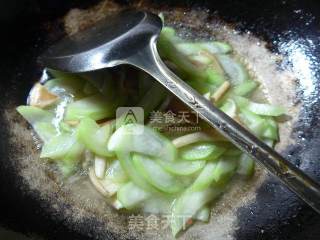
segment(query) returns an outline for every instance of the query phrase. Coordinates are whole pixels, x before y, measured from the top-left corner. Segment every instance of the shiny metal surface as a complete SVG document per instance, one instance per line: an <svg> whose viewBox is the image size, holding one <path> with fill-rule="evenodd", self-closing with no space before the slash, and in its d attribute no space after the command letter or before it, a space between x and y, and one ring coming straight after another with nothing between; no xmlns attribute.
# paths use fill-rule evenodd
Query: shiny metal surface
<svg viewBox="0 0 320 240"><path fill-rule="evenodd" d="M160 33L162 24L160 19L156 16L147 14L140 12L125 11L111 18L106 18L87 30L64 39L57 44L51 47L40 57L40 61L47 66L69 72L84 72L91 71L126 63L126 59L133 55L137 55L139 51L149 44L150 39Z"/></svg>
<svg viewBox="0 0 320 240"><path fill-rule="evenodd" d="M144 12L125 12L111 20L106 19L93 28L62 41L50 49L42 56L41 61L48 67L69 72L85 72L118 65L121 64L128 64L133 65L149 73L169 90L196 112L205 120L241 149L250 155L269 170L273 174L279 178L285 185L299 196L315 210L320 214L320 185L305 174L303 172L257 138L236 122L214 106L168 69L161 60L157 52L156 45L157 36L160 32L162 24L160 19L155 15Z"/></svg>

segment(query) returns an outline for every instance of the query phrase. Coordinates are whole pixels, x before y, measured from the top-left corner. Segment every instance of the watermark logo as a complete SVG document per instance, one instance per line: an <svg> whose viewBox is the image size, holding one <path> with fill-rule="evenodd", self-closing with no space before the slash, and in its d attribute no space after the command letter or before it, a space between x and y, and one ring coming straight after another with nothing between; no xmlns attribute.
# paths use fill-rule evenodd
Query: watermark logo
<svg viewBox="0 0 320 240"><path fill-rule="evenodd" d="M116 127L118 128L124 125L133 124L139 124L143 125L144 123L144 109L140 107L118 107L116 111ZM140 134L139 127L135 127L134 129L135 131L131 133L133 134Z"/></svg>
<svg viewBox="0 0 320 240"><path fill-rule="evenodd" d="M182 111L174 112L170 110L164 112L162 111L151 111L148 119L149 121L149 125L156 129L160 131L173 132L184 132L201 131L201 127L199 125L199 116L196 112L190 111Z"/></svg>
<svg viewBox="0 0 320 240"><path fill-rule="evenodd" d="M192 224L192 215L187 214L183 215L184 214L172 216L172 214L165 214L161 215L149 214L145 215L137 214L133 214L129 216L128 217L128 227L129 231L142 232L153 234L157 233L157 231L162 230L166 230L164 229L170 228L170 224L175 221L178 221L182 223L182 230L185 230L188 226Z"/></svg>
<svg viewBox="0 0 320 240"><path fill-rule="evenodd" d="M161 132L186 132L199 131L202 129L199 125L199 118L198 114L192 111L182 111L174 112L170 110L164 111L154 110L156 111L151 111L146 120L149 127L153 128ZM145 118L144 109L140 107L118 107L116 113L116 127L119 128L124 125L127 125L136 123L142 125L144 125ZM131 135L134 134L140 134L144 131L142 126L136 126L132 127L127 127L127 133Z"/></svg>

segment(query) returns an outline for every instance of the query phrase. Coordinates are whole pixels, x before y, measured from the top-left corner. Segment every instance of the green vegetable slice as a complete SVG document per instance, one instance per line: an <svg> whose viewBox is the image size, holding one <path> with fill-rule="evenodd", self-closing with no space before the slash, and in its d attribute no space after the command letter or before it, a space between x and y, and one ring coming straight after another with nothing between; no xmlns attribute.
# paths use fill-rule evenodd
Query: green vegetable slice
<svg viewBox="0 0 320 240"><path fill-rule="evenodd" d="M244 124L258 137L261 137L264 131L266 130L267 124L264 118L253 113L245 109L241 109L240 112L239 117Z"/></svg>
<svg viewBox="0 0 320 240"><path fill-rule="evenodd" d="M169 28L164 28L161 32L161 33L158 40L158 47L159 51L162 56L163 57L168 59L174 63L182 73L191 78L198 79L205 79L206 77L206 73L201 70L203 69L198 68L194 65L192 63L188 58L175 47L175 43L177 43L177 38L176 38L174 30L173 31Z"/></svg>
<svg viewBox="0 0 320 240"><path fill-rule="evenodd" d="M106 178L111 180L114 182L118 183L122 183L127 182L128 178L127 174L125 172L122 168L119 160L114 160L111 164L109 168L106 171L105 179Z"/></svg>
<svg viewBox="0 0 320 240"><path fill-rule="evenodd" d="M220 73L213 68L212 67L208 67L205 72L206 72L207 76L206 82L207 81L209 83L214 85L217 86L221 85L224 81L225 83L225 78L223 74Z"/></svg>
<svg viewBox="0 0 320 240"><path fill-rule="evenodd" d="M172 202L174 199L173 198L166 195L165 196L159 195L158 195L153 196L143 202L143 212L147 213L156 214L170 214L171 212L171 208Z"/></svg>
<svg viewBox="0 0 320 240"><path fill-rule="evenodd" d="M226 54L231 52L232 51L232 47L228 44L224 42L213 41L211 42L206 42L198 43L202 49L207 51L211 53L212 54Z"/></svg>
<svg viewBox="0 0 320 240"><path fill-rule="evenodd" d="M77 101L70 103L67 107L65 116L65 120L69 121L76 120L80 120L87 117L96 120L100 120L106 118L114 117L115 113L115 110L121 100L119 98L118 101L112 101L100 93L95 95L83 98Z"/></svg>
<svg viewBox="0 0 320 240"><path fill-rule="evenodd" d="M87 148L94 153L100 156L109 157L114 155L115 154L109 151L108 150L108 141L112 133L112 126L111 124L107 124L101 127L93 120L89 118L85 118L80 121L80 123L78 127L78 135L79 141L83 143L85 146Z"/></svg>
<svg viewBox="0 0 320 240"><path fill-rule="evenodd" d="M124 208L128 209L132 209L140 205L140 204L151 196L151 194L142 189L133 183L131 182L129 182L121 187L118 192L117 194L117 198L122 204Z"/></svg>
<svg viewBox="0 0 320 240"><path fill-rule="evenodd" d="M227 99L220 109L221 110L229 116L229 117L234 118L237 114L237 107L235 101L231 99Z"/></svg>
<svg viewBox="0 0 320 240"><path fill-rule="evenodd" d="M202 49L200 45L196 43L184 42L180 42L176 44L175 45L178 51L186 55L195 55L199 54L199 53Z"/></svg>
<svg viewBox="0 0 320 240"><path fill-rule="evenodd" d="M266 128L262 135L265 139L266 138L277 141L279 140L278 130L278 126L276 122L272 119L271 118L267 118L266 120L266 124L267 124Z"/></svg>
<svg viewBox="0 0 320 240"><path fill-rule="evenodd" d="M53 137L47 142L43 145L40 157L42 158L61 159L67 155L67 154L77 142L77 138L75 132L74 134L64 133L60 133L62 134Z"/></svg>
<svg viewBox="0 0 320 240"><path fill-rule="evenodd" d="M194 191L199 191L203 190L207 188L212 184L214 184L214 186L218 186L216 185L222 186L233 176L237 166L237 161L232 159L221 159L217 162L208 162L199 175L190 188Z"/></svg>
<svg viewBox="0 0 320 240"><path fill-rule="evenodd" d="M211 161L215 160L221 156L225 151L226 149L222 147L216 145L212 143L207 142L203 142L201 143L197 143L182 148L179 153L180 157L184 160L192 161L205 160L211 160Z"/></svg>
<svg viewBox="0 0 320 240"><path fill-rule="evenodd" d="M235 86L233 90L234 94L240 96L247 96L251 94L259 85L256 81L248 80L247 80Z"/></svg>
<svg viewBox="0 0 320 240"><path fill-rule="evenodd" d="M21 106L16 109L33 127L36 132L39 136L44 142L41 153L40 158L49 158L59 160L58 164L60 167L64 175L68 175L74 171L76 163L81 159L81 155L84 150L83 146L77 142L76 137L77 132L69 133L64 133L64 132L59 135L51 122L52 122L54 116L51 112L40 109L35 107L29 106Z"/></svg>
<svg viewBox="0 0 320 240"><path fill-rule="evenodd" d="M166 138L151 128L138 124L128 124L120 127L111 137L108 144L108 149L111 151L118 151L135 152L152 156L160 159L166 161L173 161L176 157L176 149L172 143Z"/></svg>
<svg viewBox="0 0 320 240"><path fill-rule="evenodd" d="M191 86L191 87L197 91L202 94L214 92L217 88L218 87L214 84L211 84L207 82L194 80L190 80L186 82Z"/></svg>
<svg viewBox="0 0 320 240"><path fill-rule="evenodd" d="M151 111L153 110L165 99L166 95L167 95L165 90L159 83L155 82L154 82L151 87L141 99L138 104L138 106L142 107L144 111L145 116L148 116ZM151 79L149 79L149 81L154 81Z"/></svg>
<svg viewBox="0 0 320 240"><path fill-rule="evenodd" d="M84 97L84 91L83 93L84 86L86 82L83 78L76 76L69 76L67 77L61 77L49 80L50 81L45 82L44 87L45 87L52 93L57 95L61 97L64 96L68 95L73 97L78 98Z"/></svg>
<svg viewBox="0 0 320 240"><path fill-rule="evenodd" d="M180 175L184 176L193 174L197 172L203 168L205 166L206 162L204 161L180 161L172 162L158 161L158 165L159 164L167 171L175 175Z"/></svg>
<svg viewBox="0 0 320 240"><path fill-rule="evenodd" d="M54 114L46 110L41 109L41 108L30 106L19 106L18 108L17 106L17 111L32 125L38 122L51 122L54 117Z"/></svg>
<svg viewBox="0 0 320 240"><path fill-rule="evenodd" d="M175 146L178 148L191 144L199 142L207 141L211 141L212 139L208 134L201 132L194 132L196 133L192 133L184 135L180 137L175 138L172 142L174 145Z"/></svg>
<svg viewBox="0 0 320 240"><path fill-rule="evenodd" d="M253 175L254 174L255 164L254 160L248 156L249 155L243 153L240 158L239 161L238 167L237 169L237 173L244 176L249 177Z"/></svg>
<svg viewBox="0 0 320 240"><path fill-rule="evenodd" d="M193 191L201 191L206 189L211 185L214 180L214 171L217 166L217 164L216 162L212 163L213 162L208 162L204 168L202 170L194 182L189 188Z"/></svg>
<svg viewBox="0 0 320 240"><path fill-rule="evenodd" d="M238 96L235 96L234 99L239 107L241 108L245 108L252 112L253 113L260 115L267 116L279 116L285 114L285 112L286 112L284 108L280 106L276 106L268 104L258 103L253 102L246 98Z"/></svg>
<svg viewBox="0 0 320 240"><path fill-rule="evenodd" d="M152 185L147 182L141 174L136 168L133 163L132 156L132 154L125 152L118 151L116 154L120 162L121 167L125 173L130 179L134 184L146 191L152 193L157 192L157 191Z"/></svg>
<svg viewBox="0 0 320 240"><path fill-rule="evenodd" d="M194 219L197 220L204 222L209 222L210 216L210 208L207 206L202 207L196 214L195 213Z"/></svg>
<svg viewBox="0 0 320 240"><path fill-rule="evenodd" d="M264 140L262 141L270 147L274 147L274 140L270 139L262 139Z"/></svg>
<svg viewBox="0 0 320 240"><path fill-rule="evenodd" d="M238 161L234 159L222 159L217 162L217 166L215 168L213 172L213 177L215 181L216 184L223 185L233 176L238 164Z"/></svg>
<svg viewBox="0 0 320 240"><path fill-rule="evenodd" d="M84 151L84 146L78 142L75 142L67 152L61 159L61 161L67 164L75 166L75 164L79 162L82 158L82 155Z"/></svg>
<svg viewBox="0 0 320 240"><path fill-rule="evenodd" d="M207 56L203 55L192 55L194 56L190 56L189 59L190 59L194 62L198 64L201 64L203 67L209 65L211 62L212 64L212 59Z"/></svg>
<svg viewBox="0 0 320 240"><path fill-rule="evenodd" d="M213 41L211 42L180 42L176 44L175 45L177 49L177 50L186 55L198 55L200 51L206 51L210 53L211 54L224 54L228 53L232 51L232 47L228 44L223 42Z"/></svg>
<svg viewBox="0 0 320 240"><path fill-rule="evenodd" d="M217 55L218 60L229 77L231 82L233 85L237 85L244 82L249 79L248 73L244 67L229 56L227 55Z"/></svg>
<svg viewBox="0 0 320 240"><path fill-rule="evenodd" d="M71 133L75 131L75 127L70 125L71 124L69 124L65 122L61 121L60 120L59 125L60 130L66 133Z"/></svg>
<svg viewBox="0 0 320 240"><path fill-rule="evenodd" d="M18 106L17 110L32 126L35 131L42 141L46 142L50 140L51 138L57 134L57 132L55 128L52 123L52 121L54 117L53 113L50 112L36 107L30 106Z"/></svg>
<svg viewBox="0 0 320 240"><path fill-rule="evenodd" d="M47 142L56 135L57 135L57 131L55 127L54 127L52 123L48 122L38 122L33 124L33 128L42 141L45 143Z"/></svg>
<svg viewBox="0 0 320 240"><path fill-rule="evenodd" d="M84 150L84 146L78 142L77 143L76 132L72 134L63 133L59 135L55 136L49 141L45 143L42 149L40 157L43 158L48 158L56 160L64 176L68 176L76 170L76 166L82 159L83 154Z"/></svg>
<svg viewBox="0 0 320 240"><path fill-rule="evenodd" d="M171 229L174 236L176 236L181 230L186 228L186 225L189 219L193 217L199 210L209 202L218 197L221 193L223 189L216 187L214 188L208 188L202 191L196 191L186 190L174 203L172 209Z"/></svg>
<svg viewBox="0 0 320 240"><path fill-rule="evenodd" d="M57 161L57 165L60 171L64 177L68 177L75 173L75 172L77 168L76 164L74 162L64 161L66 162L62 161Z"/></svg>
<svg viewBox="0 0 320 240"><path fill-rule="evenodd" d="M155 161L143 155L138 154L134 154L133 157L133 163L136 168L143 177L152 185L156 188L166 193L176 193L182 190L182 185L178 183L174 176L167 172Z"/></svg>

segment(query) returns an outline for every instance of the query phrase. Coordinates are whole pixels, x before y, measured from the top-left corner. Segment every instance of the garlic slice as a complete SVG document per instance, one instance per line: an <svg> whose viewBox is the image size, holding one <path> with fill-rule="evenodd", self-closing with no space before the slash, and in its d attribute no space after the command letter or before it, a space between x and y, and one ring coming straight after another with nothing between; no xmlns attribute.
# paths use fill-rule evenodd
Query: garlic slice
<svg viewBox="0 0 320 240"><path fill-rule="evenodd" d="M107 159L97 156L95 156L94 167L95 171L95 175L100 179L103 179L105 175L107 165L106 160Z"/></svg>

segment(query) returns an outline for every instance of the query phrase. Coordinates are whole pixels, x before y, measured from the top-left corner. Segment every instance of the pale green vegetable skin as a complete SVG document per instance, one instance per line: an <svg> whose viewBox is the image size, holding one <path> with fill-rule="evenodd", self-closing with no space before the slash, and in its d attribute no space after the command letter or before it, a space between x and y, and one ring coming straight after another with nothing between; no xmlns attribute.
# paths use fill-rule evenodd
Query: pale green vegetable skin
<svg viewBox="0 0 320 240"><path fill-rule="evenodd" d="M258 83L254 81L250 80L247 80L235 86L233 90L234 94L240 96L247 96L251 93L258 87Z"/></svg>
<svg viewBox="0 0 320 240"><path fill-rule="evenodd" d="M172 202L174 199L174 198L162 195L156 194L154 195L153 195L145 201L143 202L142 209L144 212L154 214L171 214L171 208Z"/></svg>
<svg viewBox="0 0 320 240"><path fill-rule="evenodd" d="M47 142L43 145L40 157L44 158L48 158L57 159L64 157L72 147L74 145L77 143L77 137L73 134L62 133L62 134L53 137Z"/></svg>
<svg viewBox="0 0 320 240"><path fill-rule="evenodd" d="M180 157L184 160L193 161L204 160L208 160L212 161L217 159L224 153L226 149L222 147L216 146L216 145L212 143L201 142L199 143L193 144L185 147L180 150Z"/></svg>
<svg viewBox="0 0 320 240"><path fill-rule="evenodd" d="M240 108L244 108L258 115L267 116L279 116L285 114L286 112L284 108L279 106L274 106L267 104L261 103L257 103L253 102L246 98L239 96L235 96L234 99L237 104Z"/></svg>
<svg viewBox="0 0 320 240"><path fill-rule="evenodd" d="M68 106L66 111L65 120L69 121L76 120L80 120L87 117L92 119L95 120L100 120L106 118L114 117L115 115L115 111L118 104L115 100L112 100L112 101L103 95L99 93L92 96L87 97L71 103Z"/></svg>
<svg viewBox="0 0 320 240"><path fill-rule="evenodd" d="M148 192L153 192L151 193L158 191L150 184L149 184L137 169L133 163L132 156L132 154L127 152L122 152L120 151L116 153L118 158L120 162L120 164L126 175L129 176L129 177L133 183L144 190Z"/></svg>
<svg viewBox="0 0 320 240"><path fill-rule="evenodd" d="M133 163L136 168L139 172L146 180L148 182L156 188L161 191L168 193L176 193L182 190L183 186L177 181L175 177L164 169L155 161L154 160L140 154L134 154L133 157Z"/></svg>
<svg viewBox="0 0 320 240"><path fill-rule="evenodd" d="M52 123L53 117L54 119L54 114L50 112L36 107L28 106L18 106L17 110L33 127L35 131L41 139L45 142L46 142L56 135L57 133Z"/></svg>
<svg viewBox="0 0 320 240"><path fill-rule="evenodd" d="M223 191L219 188L208 188L202 191L198 191L186 190L174 203L172 208L172 212L171 229L174 236L176 236L181 230L186 228L186 225L189 219L193 217L197 212L200 209L205 205L213 200L219 196Z"/></svg>
<svg viewBox="0 0 320 240"><path fill-rule="evenodd" d="M137 124L129 124L121 127L112 135L109 141L108 146L109 151L123 151L124 148L129 152L135 152L152 156L159 158L165 161L174 161L177 154L176 149L173 145L170 140L158 133L154 130L150 128L146 128L145 126Z"/></svg>
<svg viewBox="0 0 320 240"><path fill-rule="evenodd" d="M33 127L35 131L44 143L41 152L41 157L55 160L65 175L71 174L82 160L87 150L98 156L107 158L109 163L103 180L113 182L120 186L115 199L125 208L131 210L141 209L150 213L171 214L172 218L170 226L174 237L185 227L189 219L193 219L208 222L210 215L210 203L219 197L235 173L248 178L254 174L254 161L227 141L219 144L213 140L205 142L201 141L186 145L177 149L168 138L151 128L140 124L117 125L115 120L101 126L96 121L114 117L116 108L122 104L128 104L118 88L117 84L109 73L101 78L91 79L89 75L79 76L52 70L48 70L55 78L43 84L49 91L68 101L63 117L57 124L56 109L45 110L30 106L21 106L16 109ZM214 41L188 42L178 37L174 29L169 27L164 27L158 41L158 49L162 57L174 63L179 75L191 86L201 93L210 96L226 81L231 82L231 87L218 102L217 106L230 117L239 119L249 129L271 147L278 139L278 125L274 117L285 114L284 108L263 103L256 103L247 98L258 88L258 83L250 79L247 71L242 64L232 56L232 47L228 43ZM145 75L139 77L139 93L134 101L145 110L145 117L159 106L167 96L166 90L157 83L153 83L151 78ZM216 57L224 72L219 72L212 66ZM194 62L200 63L202 67L196 66Z"/></svg>
<svg viewBox="0 0 320 240"><path fill-rule="evenodd" d="M158 159L158 163L167 171L175 175L183 176L188 175L190 175L195 173L202 169L205 166L206 162L204 161L187 161L179 160L175 162L167 162L159 160Z"/></svg>
<svg viewBox="0 0 320 240"><path fill-rule="evenodd" d="M110 166L106 171L106 173L105 177L113 181L113 182L120 183L124 183L128 181L128 176L124 171L122 168L119 160L114 160Z"/></svg>
<svg viewBox="0 0 320 240"><path fill-rule="evenodd" d="M248 80L249 76L247 71L246 70L243 65L237 62L228 55L217 55L219 61L222 66L229 77L230 82L234 85L240 84L247 80Z"/></svg>
<svg viewBox="0 0 320 240"><path fill-rule="evenodd" d="M246 177L249 177L253 175L254 173L254 168L255 164L254 160L245 154L243 153L240 158L239 161L238 170L237 168L237 173Z"/></svg>
<svg viewBox="0 0 320 240"><path fill-rule="evenodd" d="M82 119L78 127L78 138L80 142L84 144L86 148L87 148L94 153L100 156L109 157L114 156L114 153L108 151L107 147L108 141L112 133L112 126L111 124L107 124L101 127L93 120L89 118L85 118L83 119Z"/></svg>
<svg viewBox="0 0 320 240"><path fill-rule="evenodd" d="M229 117L234 118L237 114L237 107L235 103L232 99L227 99L220 109L221 110L229 116Z"/></svg>
<svg viewBox="0 0 320 240"><path fill-rule="evenodd" d="M214 174L213 176L214 171L217 166L217 163L208 162L201 172L200 173L194 182L190 187L193 191L201 191L209 187L212 183L214 179Z"/></svg>
<svg viewBox="0 0 320 240"><path fill-rule="evenodd" d="M142 203L144 201L150 197L150 193L147 192L135 185L134 183L130 182L121 187L117 194L117 196L118 200L122 203L125 208L130 209L131 209Z"/></svg>
<svg viewBox="0 0 320 240"><path fill-rule="evenodd" d="M83 90L86 83L85 79L77 75L49 69L48 71L55 77L43 85L51 92L58 95L58 96L69 95L77 99L85 96L84 92L81 90Z"/></svg>
<svg viewBox="0 0 320 240"><path fill-rule="evenodd" d="M198 220L204 222L208 222L210 217L210 211L211 211L209 207L207 206L203 207L196 213L196 214L194 218L196 220Z"/></svg>
<svg viewBox="0 0 320 240"><path fill-rule="evenodd" d="M17 110L31 125L40 122L51 122L54 117L54 114L45 110L36 107L30 106L19 106L17 109Z"/></svg>

